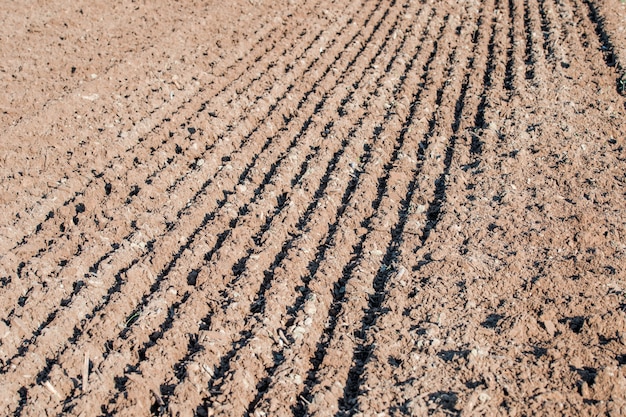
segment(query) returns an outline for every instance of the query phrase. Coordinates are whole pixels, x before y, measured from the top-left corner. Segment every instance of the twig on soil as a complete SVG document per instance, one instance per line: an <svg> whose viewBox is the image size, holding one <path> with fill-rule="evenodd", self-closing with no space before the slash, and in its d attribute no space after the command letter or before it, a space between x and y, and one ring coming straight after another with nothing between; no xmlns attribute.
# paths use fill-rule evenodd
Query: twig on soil
<svg viewBox="0 0 626 417"><path fill-rule="evenodd" d="M44 387L48 389L58 400L62 400L62 396L59 393L52 385L49 381L47 381L43 383Z"/></svg>
<svg viewBox="0 0 626 417"><path fill-rule="evenodd" d="M164 406L165 404L162 399L158 392L157 392L153 389L150 390L155 397L157 402L159 406Z"/></svg>
<svg viewBox="0 0 626 417"><path fill-rule="evenodd" d="M86 392L88 387L89 367L89 356L88 352L85 352L85 354L82 372L82 388L83 392Z"/></svg>
<svg viewBox="0 0 626 417"><path fill-rule="evenodd" d="M140 315L140 312L138 312L134 314L126 321L125 325L126 329L128 327L138 320Z"/></svg>

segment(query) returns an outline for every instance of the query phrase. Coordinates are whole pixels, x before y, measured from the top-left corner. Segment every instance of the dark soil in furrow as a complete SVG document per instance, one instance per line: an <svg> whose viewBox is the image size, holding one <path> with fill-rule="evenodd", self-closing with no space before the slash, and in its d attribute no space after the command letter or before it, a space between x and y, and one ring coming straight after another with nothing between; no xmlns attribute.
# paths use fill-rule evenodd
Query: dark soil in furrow
<svg viewBox="0 0 626 417"><path fill-rule="evenodd" d="M626 415L626 150L626 5L606 0L359 0L250 0L133 4L56 0L37 9L26 3L0 5L0 83L5 93L0 102L0 343L0 415L150 415L197 416Z"/></svg>

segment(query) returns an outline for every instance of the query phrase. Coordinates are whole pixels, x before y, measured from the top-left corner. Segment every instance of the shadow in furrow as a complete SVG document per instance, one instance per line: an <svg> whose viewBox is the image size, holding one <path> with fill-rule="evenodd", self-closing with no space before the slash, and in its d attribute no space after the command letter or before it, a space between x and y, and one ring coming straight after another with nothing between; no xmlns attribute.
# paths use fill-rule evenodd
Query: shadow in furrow
<svg viewBox="0 0 626 417"><path fill-rule="evenodd" d="M534 67L536 60L534 55L533 46L533 41L532 24L530 14L530 8L528 0L524 0L524 27L526 34L525 61L526 68L525 77L528 81L534 79L535 75L535 71Z"/></svg>
<svg viewBox="0 0 626 417"><path fill-rule="evenodd" d="M507 51L507 59L505 69L504 87L508 92L509 99L511 97L515 88L515 78L514 74L515 68L515 61L514 56L516 47L515 36L515 0L508 0L509 29L508 34L508 39L509 43Z"/></svg>
<svg viewBox="0 0 626 417"><path fill-rule="evenodd" d="M473 155L477 155L482 153L482 147L483 143L480 139L480 131L485 128L485 112L488 105L487 100L488 93L491 89L493 80L492 78L496 65L495 47L496 27L496 19L494 16L491 27L491 33L488 46L488 58L486 68L483 79L483 89L481 93L481 98L475 118L474 128L474 132L472 132L472 138L470 152Z"/></svg>
<svg viewBox="0 0 626 417"><path fill-rule="evenodd" d="M545 0L537 0L538 4L541 21L540 25L544 41L543 43L543 47L546 59L549 61L554 59L554 51L553 46L554 42L551 38L552 30L550 22L545 6Z"/></svg>
<svg viewBox="0 0 626 417"><path fill-rule="evenodd" d="M605 26L605 19L598 10L593 0L583 0L588 9L588 14L589 18L594 25L596 34L600 42L605 62L608 67L617 67L618 73L618 77L616 80L616 89L619 94L626 95L626 68L623 67L624 63L618 62L615 53L615 46Z"/></svg>

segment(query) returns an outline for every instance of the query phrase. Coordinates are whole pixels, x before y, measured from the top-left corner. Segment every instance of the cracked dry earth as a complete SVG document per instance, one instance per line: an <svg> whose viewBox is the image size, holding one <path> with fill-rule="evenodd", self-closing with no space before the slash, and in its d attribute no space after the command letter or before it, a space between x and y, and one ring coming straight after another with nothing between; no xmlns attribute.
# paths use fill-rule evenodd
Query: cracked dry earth
<svg viewBox="0 0 626 417"><path fill-rule="evenodd" d="M0 414L20 416L67 415L281 416L626 415L626 168L625 132L626 5L614 0L326 0L130 2L52 0L45 5L31 0L0 4L0 124Z"/></svg>

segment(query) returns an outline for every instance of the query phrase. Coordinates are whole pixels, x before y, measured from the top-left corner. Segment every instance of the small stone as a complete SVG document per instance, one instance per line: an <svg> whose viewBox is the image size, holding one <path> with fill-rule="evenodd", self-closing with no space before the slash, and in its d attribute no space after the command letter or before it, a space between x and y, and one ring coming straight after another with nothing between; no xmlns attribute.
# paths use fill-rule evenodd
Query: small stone
<svg viewBox="0 0 626 417"><path fill-rule="evenodd" d="M304 311L308 316L312 316L316 313L317 309L315 305L316 304L310 303L305 306Z"/></svg>
<svg viewBox="0 0 626 417"><path fill-rule="evenodd" d="M433 261L440 261L444 260L446 256L446 252L444 249L440 248L439 249L435 249L431 254L430 256Z"/></svg>
<svg viewBox="0 0 626 417"><path fill-rule="evenodd" d="M0 319L0 338L4 339L10 334L10 330L8 326L2 321Z"/></svg>
<svg viewBox="0 0 626 417"><path fill-rule="evenodd" d="M298 340L303 338L304 334L306 334L307 330L303 327L302 326L299 326L295 327L292 334L294 338L294 339Z"/></svg>
<svg viewBox="0 0 626 417"><path fill-rule="evenodd" d="M546 330L551 337L553 337L556 331L556 328L554 324L551 320L547 320L544 322L544 326Z"/></svg>
<svg viewBox="0 0 626 417"><path fill-rule="evenodd" d="M587 382L583 382L580 389L581 394L583 398L590 398L591 394L590 395L590 390L588 385Z"/></svg>

